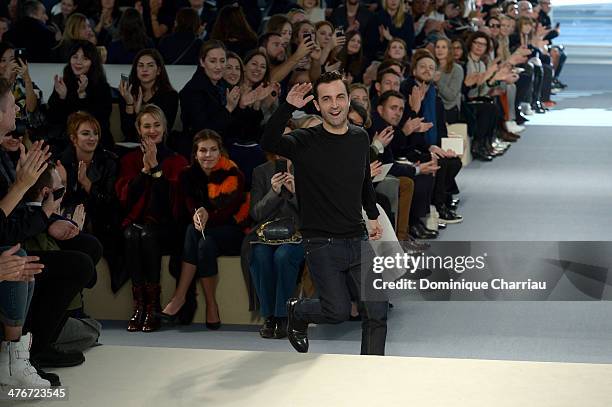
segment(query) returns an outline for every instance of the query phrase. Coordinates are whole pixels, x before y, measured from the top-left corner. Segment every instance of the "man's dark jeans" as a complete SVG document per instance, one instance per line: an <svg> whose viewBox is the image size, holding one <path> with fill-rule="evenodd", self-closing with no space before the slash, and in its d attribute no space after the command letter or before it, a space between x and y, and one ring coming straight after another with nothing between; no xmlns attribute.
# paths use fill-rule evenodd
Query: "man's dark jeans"
<svg viewBox="0 0 612 407"><path fill-rule="evenodd" d="M305 322L321 324L326 323L337 324L349 319L351 308L351 298L347 281L352 280L360 296L359 311L362 318L362 333L361 354L384 355L387 327L387 320L388 302L383 297L383 293L373 293L372 276L372 260L375 255L369 244L362 244L365 240L361 238L344 239L334 238L308 238L304 240L307 265L319 295L319 299L302 299L295 307L295 316ZM367 272L362 274L362 261Z"/></svg>

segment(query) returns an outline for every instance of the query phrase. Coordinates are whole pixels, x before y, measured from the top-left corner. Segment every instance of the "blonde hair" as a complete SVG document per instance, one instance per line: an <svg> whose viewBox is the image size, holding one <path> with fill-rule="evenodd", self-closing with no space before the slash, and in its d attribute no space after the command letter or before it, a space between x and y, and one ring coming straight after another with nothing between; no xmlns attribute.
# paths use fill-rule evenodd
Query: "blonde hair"
<svg viewBox="0 0 612 407"><path fill-rule="evenodd" d="M166 136L168 131L167 125L167 121L164 113L161 108L154 104L146 104L141 110L138 114L135 121L135 125L139 135L140 133L140 127L141 121L144 115L148 114L161 122L163 126L164 130L164 140Z"/></svg>
<svg viewBox="0 0 612 407"><path fill-rule="evenodd" d="M395 14L392 19L393 23L396 28L401 28L403 25L405 21L406 10L405 9L405 5L404 1L400 1L399 4L398 8ZM382 6L385 11L387 11L387 0L382 0Z"/></svg>
<svg viewBox="0 0 612 407"><path fill-rule="evenodd" d="M74 13L69 16L66 22L64 33L63 32L62 42L74 40L89 40L86 38L79 38L79 32L81 28L82 24L87 24L88 22L87 17L80 13Z"/></svg>

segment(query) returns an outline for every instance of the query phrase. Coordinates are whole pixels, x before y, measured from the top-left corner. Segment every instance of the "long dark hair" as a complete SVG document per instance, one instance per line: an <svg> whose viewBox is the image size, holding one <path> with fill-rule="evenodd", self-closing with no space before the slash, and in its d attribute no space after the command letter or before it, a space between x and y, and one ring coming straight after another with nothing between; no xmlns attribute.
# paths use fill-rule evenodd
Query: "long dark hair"
<svg viewBox="0 0 612 407"><path fill-rule="evenodd" d="M128 8L123 13L119 21L118 27L120 40L128 51L137 51L148 46L149 41L143 19L139 12L134 8Z"/></svg>
<svg viewBox="0 0 612 407"><path fill-rule="evenodd" d="M140 51L134 58L129 78L129 82L132 86L132 93L134 97L137 97L140 85L141 85L140 81L137 75L137 68L140 58L144 56L149 56L153 59L160 70L160 74L156 78L154 87L155 91L166 92L172 91L174 90L170 82L168 74L161 54L155 49L148 48Z"/></svg>
<svg viewBox="0 0 612 407"><path fill-rule="evenodd" d="M226 42L231 39L241 43L243 42L250 43L257 43L258 37L247 21L241 6L227 5L220 10L212 30L210 38Z"/></svg>
<svg viewBox="0 0 612 407"><path fill-rule="evenodd" d="M108 86L108 84L104 69L101 63L100 57L97 49L91 42L84 40L75 40L70 50L68 56L68 62L63 71L63 77L69 92L75 92L78 88L78 80L72 70L70 60L79 50L83 51L85 57L91 61L91 65L86 75L88 79L88 88L96 88L102 85Z"/></svg>
<svg viewBox="0 0 612 407"><path fill-rule="evenodd" d="M256 56L261 56L265 59L266 65L266 69L262 81L252 85L255 87L259 86L259 84L263 82L267 84L270 80L270 63L266 53L258 49L255 49L248 52L244 59L243 64L243 76L247 75L246 74L246 66L250 60Z"/></svg>
<svg viewBox="0 0 612 407"><path fill-rule="evenodd" d="M121 13L119 5L120 1L121 0L115 0L114 2L113 9L111 13L112 18L114 21L119 19L121 17ZM101 15L102 9L101 0L98 0L96 6L97 10L96 11L97 16L100 17Z"/></svg>
<svg viewBox="0 0 612 407"><path fill-rule="evenodd" d="M343 69L345 73L350 73L354 77L358 76L362 72L364 63L363 48L363 38L358 30L353 31L346 32L346 40L345 44L338 54L337 60L341 61ZM357 35L361 36L360 37L362 42L358 53L354 55L348 55L348 45L351 39Z"/></svg>

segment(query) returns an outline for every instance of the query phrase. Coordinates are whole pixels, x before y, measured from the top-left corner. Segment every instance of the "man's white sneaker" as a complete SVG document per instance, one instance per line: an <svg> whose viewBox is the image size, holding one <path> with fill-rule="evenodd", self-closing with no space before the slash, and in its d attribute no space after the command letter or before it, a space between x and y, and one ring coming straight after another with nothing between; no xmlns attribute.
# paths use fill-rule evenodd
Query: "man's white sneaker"
<svg viewBox="0 0 612 407"><path fill-rule="evenodd" d="M30 363L29 359L30 355L29 353L32 335L28 334L21 337L19 342L7 342L3 341L0 346L0 384L12 386L46 388L51 387L50 382L41 378L34 367Z"/></svg>

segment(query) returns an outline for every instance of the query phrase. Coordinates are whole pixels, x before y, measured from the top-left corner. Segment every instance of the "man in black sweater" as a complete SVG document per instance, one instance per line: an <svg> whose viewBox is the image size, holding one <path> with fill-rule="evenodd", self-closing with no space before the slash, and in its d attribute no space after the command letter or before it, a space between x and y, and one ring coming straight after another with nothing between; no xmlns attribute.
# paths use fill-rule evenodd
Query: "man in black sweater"
<svg viewBox="0 0 612 407"><path fill-rule="evenodd" d="M361 353L384 355L388 301L373 295L364 298L363 291L369 287L370 272L361 273L362 263L369 272L374 253L370 245L361 243L368 239L379 240L383 232L379 223L374 190L371 182L369 159L369 138L364 129L348 124L349 99L348 88L339 72L329 72L322 75L314 84L300 84L293 87L287 96L287 102L280 106L268 122L261 144L265 150L287 157L293 162L297 197L300 210L301 230L305 243L306 260L320 299L289 299L288 304L288 338L298 352L308 352L307 323L340 323L350 318L351 300L347 284L348 276L360 292L360 312L363 322ZM322 113L323 124L309 128L296 130L283 137L284 127L294 110L301 109L313 99L316 109ZM367 230L361 215L362 205L368 217ZM306 96L312 90L314 95Z"/></svg>

